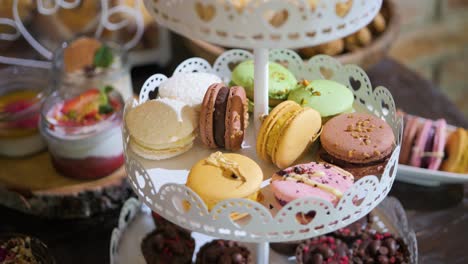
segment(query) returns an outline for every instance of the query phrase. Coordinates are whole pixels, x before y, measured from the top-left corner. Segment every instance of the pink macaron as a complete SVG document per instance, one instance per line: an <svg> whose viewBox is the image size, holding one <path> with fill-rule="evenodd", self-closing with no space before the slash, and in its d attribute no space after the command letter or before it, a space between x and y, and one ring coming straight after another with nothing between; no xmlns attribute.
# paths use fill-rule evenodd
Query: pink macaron
<svg viewBox="0 0 468 264"><path fill-rule="evenodd" d="M302 164L287 168L276 173L272 177L270 187L275 197L282 206L293 200L304 197L317 197L336 205L342 196L354 183L354 178L352 174L336 166L327 163L311 162L312 163Z"/></svg>
<svg viewBox="0 0 468 264"><path fill-rule="evenodd" d="M434 135L434 131L432 125L432 121L430 120L424 120L421 126L419 127L412 151L409 164L412 166L418 167L422 167L422 158L426 148L426 142L430 142L430 140L433 140ZM429 151L431 151L432 147L431 145Z"/></svg>
<svg viewBox="0 0 468 264"><path fill-rule="evenodd" d="M412 150L409 164L416 167L425 168L433 170L439 169L443 158L446 139L446 121L442 119L435 121L424 119L420 125Z"/></svg>
<svg viewBox="0 0 468 264"><path fill-rule="evenodd" d="M445 145L447 140L447 134L446 129L447 125L445 119L440 119L435 122L434 121L435 130L434 141L432 151L432 155L429 156L428 167L428 169L434 170L438 170L441 165L443 157Z"/></svg>
<svg viewBox="0 0 468 264"><path fill-rule="evenodd" d="M416 117L408 115L404 116L405 121L402 144L401 151L399 159L399 163L408 165L409 164L412 152L414 141L420 126L420 121Z"/></svg>

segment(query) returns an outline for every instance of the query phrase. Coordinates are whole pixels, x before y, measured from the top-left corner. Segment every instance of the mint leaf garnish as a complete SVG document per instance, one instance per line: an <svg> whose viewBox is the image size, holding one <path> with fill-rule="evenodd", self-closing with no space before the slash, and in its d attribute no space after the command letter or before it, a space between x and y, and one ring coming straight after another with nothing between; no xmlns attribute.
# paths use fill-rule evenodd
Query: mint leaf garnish
<svg viewBox="0 0 468 264"><path fill-rule="evenodd" d="M112 51L108 46L104 45L102 45L96 52L94 57L93 64L94 66L99 67L106 68L110 66L112 64L114 57L112 53Z"/></svg>
<svg viewBox="0 0 468 264"><path fill-rule="evenodd" d="M104 91L106 94L111 93L114 89L114 87L110 85L108 85L104 87Z"/></svg>
<svg viewBox="0 0 468 264"><path fill-rule="evenodd" d="M104 104L106 105L100 105L99 108L99 114L108 114L113 112L114 110L112 106L108 104Z"/></svg>

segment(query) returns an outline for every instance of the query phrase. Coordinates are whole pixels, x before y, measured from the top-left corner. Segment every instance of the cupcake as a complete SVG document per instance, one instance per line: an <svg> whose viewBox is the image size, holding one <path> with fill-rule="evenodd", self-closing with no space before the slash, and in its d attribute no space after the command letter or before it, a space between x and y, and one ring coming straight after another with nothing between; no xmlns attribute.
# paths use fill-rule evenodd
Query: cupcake
<svg viewBox="0 0 468 264"><path fill-rule="evenodd" d="M79 94L65 94L57 91L47 98L42 109L41 132L47 142L53 165L58 172L65 176L80 179L97 179L109 175L121 167L124 161L123 154L123 145L121 129L122 120L123 102L121 96L110 85L100 89L94 88L89 89Z"/></svg>
<svg viewBox="0 0 468 264"><path fill-rule="evenodd" d="M217 264L221 263L244 264L253 264L252 254L246 247L242 246L236 242L232 241L222 240L214 240L202 246L197 254L196 264Z"/></svg>
<svg viewBox="0 0 468 264"><path fill-rule="evenodd" d="M301 264L310 264L333 263L350 263L350 259L352 255L348 247L343 241L327 236L322 236L316 238L310 239L305 241L298 246L296 250L296 263Z"/></svg>
<svg viewBox="0 0 468 264"><path fill-rule="evenodd" d="M167 227L157 229L144 238L141 244L141 249L147 264L158 264L162 263L167 264L188 264L192 263L192 258L195 247L195 240L188 234L183 232L179 232L171 226L165 226Z"/></svg>

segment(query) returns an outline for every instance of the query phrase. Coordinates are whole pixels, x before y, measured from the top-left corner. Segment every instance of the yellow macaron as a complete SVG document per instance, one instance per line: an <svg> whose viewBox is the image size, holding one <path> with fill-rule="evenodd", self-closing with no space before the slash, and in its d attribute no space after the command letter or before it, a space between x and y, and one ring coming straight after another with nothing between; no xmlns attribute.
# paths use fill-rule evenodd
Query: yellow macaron
<svg viewBox="0 0 468 264"><path fill-rule="evenodd" d="M322 123L320 113L313 109L306 107L302 107L298 104L292 101L285 101L274 108L262 124L258 135L256 149L259 156L264 160L272 162L280 168L286 168L293 164L310 146L318 137L320 133Z"/></svg>
<svg viewBox="0 0 468 264"><path fill-rule="evenodd" d="M449 172L460 173L468 173L468 131L462 128L458 128L449 135L445 148L445 152L447 156L442 163L441 170Z"/></svg>
<svg viewBox="0 0 468 264"><path fill-rule="evenodd" d="M210 210L219 202L226 199L241 198L257 201L259 194L260 186L263 180L263 174L261 168L251 159L245 156L239 154L215 152L205 159L198 161L191 169L185 186L190 188L200 196Z"/></svg>

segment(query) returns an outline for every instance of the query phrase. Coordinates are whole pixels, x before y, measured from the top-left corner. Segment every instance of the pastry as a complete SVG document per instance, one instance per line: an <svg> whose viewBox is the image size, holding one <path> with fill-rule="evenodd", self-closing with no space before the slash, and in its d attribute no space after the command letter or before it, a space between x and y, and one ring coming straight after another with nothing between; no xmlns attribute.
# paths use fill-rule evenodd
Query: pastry
<svg viewBox="0 0 468 264"><path fill-rule="evenodd" d="M192 263L192 259L195 247L195 242L191 235L187 233L177 231L174 227L166 226L167 227L157 229L146 236L141 243L141 249L144 257L147 264L188 264Z"/></svg>
<svg viewBox="0 0 468 264"><path fill-rule="evenodd" d="M387 162L395 146L395 138L391 127L383 120L373 115L364 113L353 113L351 114L341 114L331 119L324 125L320 140L323 148L320 152L320 158L326 162L336 165L352 173L356 179L360 178L367 175L377 175L382 173Z"/></svg>
<svg viewBox="0 0 468 264"><path fill-rule="evenodd" d="M222 82L220 78L214 74L198 72L196 73L180 73L176 74L161 84L158 91L159 97L163 98L167 98L171 99L178 100L199 111L205 94L209 86L213 84Z"/></svg>
<svg viewBox="0 0 468 264"><path fill-rule="evenodd" d="M319 54L323 54L331 56L334 56L340 54L344 51L344 40L342 39L337 39L317 46L301 48L298 51L301 56L305 58L309 58Z"/></svg>
<svg viewBox="0 0 468 264"><path fill-rule="evenodd" d="M312 162L311 163L296 165L277 172L272 176L270 188L278 202L283 206L296 199L304 197L314 197L322 199L336 205L347 190L353 185L354 181L353 175L346 171L338 167L326 163Z"/></svg>
<svg viewBox="0 0 468 264"><path fill-rule="evenodd" d="M80 37L62 45L64 47L56 51L54 55L54 67L62 71L58 77L59 89L65 89L72 92L81 91L85 88L94 87L99 87L111 84L122 95L125 100L131 98L133 94L132 86L130 78L130 73L127 67L125 52L116 46L109 43L104 43L94 38L86 37Z"/></svg>
<svg viewBox="0 0 468 264"><path fill-rule="evenodd" d="M273 107L287 99L289 92L295 88L297 81L293 74L288 69L277 63L269 62L269 88L268 86L269 105ZM243 62L236 66L232 73L232 83L241 86L245 88L248 99L252 101L254 100L254 64L252 60L248 60Z"/></svg>
<svg viewBox="0 0 468 264"><path fill-rule="evenodd" d="M249 199L254 201L258 200L259 196L260 185L263 179L263 174L261 169L254 161L247 157L239 154L215 152L205 159L198 161L191 169L187 181L186 186L190 188L200 196L210 210L219 202L226 199L239 198Z"/></svg>
<svg viewBox="0 0 468 264"><path fill-rule="evenodd" d="M397 264L410 263L410 253L404 241L400 238L395 238L391 233L364 233L360 238L355 240L351 247L352 251L351 263L361 264L368 263L393 263Z"/></svg>
<svg viewBox="0 0 468 264"><path fill-rule="evenodd" d="M285 101L274 108L272 112L266 117L261 126L258 135L256 146L257 155L266 161L270 161L280 168L286 168L295 162L309 147L318 137L321 130L321 118L319 113L313 109L307 107L303 108L298 104L292 101Z"/></svg>
<svg viewBox="0 0 468 264"><path fill-rule="evenodd" d="M445 149L446 156L443 161L440 169L444 171L459 173L468 173L468 131L462 128L458 128L449 135Z"/></svg>
<svg viewBox="0 0 468 264"><path fill-rule="evenodd" d="M252 255L250 251L245 247L233 241L221 240L214 240L202 246L197 254L196 264L218 264L222 263L241 264L252 264L254 263Z"/></svg>
<svg viewBox="0 0 468 264"><path fill-rule="evenodd" d="M54 259L50 255L48 251L47 246L40 241L38 239L23 235L11 234L13 235L0 235L0 264L51 264L55 263Z"/></svg>
<svg viewBox="0 0 468 264"><path fill-rule="evenodd" d="M248 123L248 112L247 101L244 88L237 86L229 88L225 85L220 83L216 83L211 85L208 89L203 100L199 121L200 135L201 140L208 148L224 148L228 150L236 150L240 149L242 144Z"/></svg>
<svg viewBox="0 0 468 264"><path fill-rule="evenodd" d="M172 227L178 231L180 232L184 232L190 235L191 231L183 228L167 220L157 213L153 211L151 215L156 227L157 228L161 229L162 228L166 228L167 226Z"/></svg>
<svg viewBox="0 0 468 264"><path fill-rule="evenodd" d="M353 112L353 107L354 97L352 92L345 86L337 82L328 80L314 80L310 81L304 80L298 84L297 88L290 93L287 100L292 100L298 103L302 106L307 106L316 110L320 113L323 123L335 116L342 113L348 113Z"/></svg>
<svg viewBox="0 0 468 264"><path fill-rule="evenodd" d="M320 236L322 237L313 238L305 241L298 246L296 250L296 263L301 264L310 264L333 263L350 263L351 252L346 244L342 241L329 236Z"/></svg>
<svg viewBox="0 0 468 264"><path fill-rule="evenodd" d="M130 147L135 153L144 158L152 160L157 160L166 159L180 155L189 150L193 145L193 141L195 137L198 120L194 109L177 100L160 98L155 100L148 101L130 110L126 116L126 123L130 136Z"/></svg>
<svg viewBox="0 0 468 264"><path fill-rule="evenodd" d="M0 92L0 155L11 157L21 157L31 155L45 149L46 145L39 132L39 124L40 108L43 101L43 95L39 89L24 89L21 85L19 90L11 87L18 86L18 84L7 85L3 86L4 91Z"/></svg>
<svg viewBox="0 0 468 264"><path fill-rule="evenodd" d="M47 142L53 165L58 172L65 176L80 179L96 179L109 175L121 167L124 161L123 154L123 145L121 129L122 121L123 101L119 93L108 86L101 89L92 88L72 97L61 97L60 92L55 92L45 101L43 109L43 118L41 122L41 132Z"/></svg>
<svg viewBox="0 0 468 264"><path fill-rule="evenodd" d="M412 116L408 115L404 115L404 128L400 154L399 161L400 164L404 164L409 165L410 158L412 154L412 152L414 141L418 131L420 124L420 123L417 117Z"/></svg>
<svg viewBox="0 0 468 264"><path fill-rule="evenodd" d="M433 170L439 169L444 153L444 148L446 140L446 123L444 119L440 119L434 122L430 120L425 120L421 123L418 122L418 130L414 142L409 142L403 143L412 145L409 161L409 165L417 167L426 168Z"/></svg>

